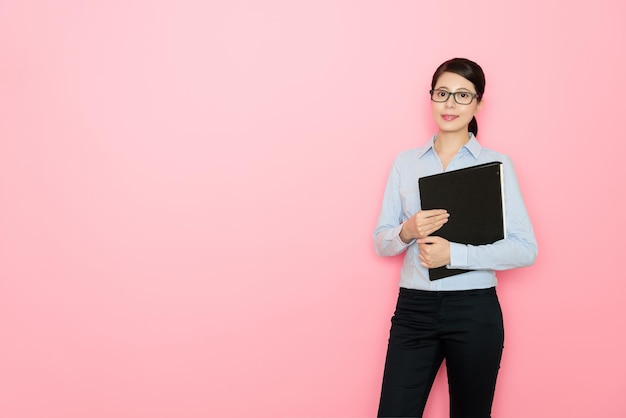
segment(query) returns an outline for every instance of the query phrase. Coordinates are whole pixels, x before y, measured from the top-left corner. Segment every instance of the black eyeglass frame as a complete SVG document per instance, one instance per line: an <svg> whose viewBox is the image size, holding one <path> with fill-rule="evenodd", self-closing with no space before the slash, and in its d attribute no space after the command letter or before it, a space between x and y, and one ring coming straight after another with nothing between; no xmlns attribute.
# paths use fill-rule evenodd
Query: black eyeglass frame
<svg viewBox="0 0 626 418"><path fill-rule="evenodd" d="M442 103L447 102L450 96L453 96L454 100L457 104L464 105L468 105L472 103L475 99L481 97L476 93L472 93L468 91L462 91L450 92L445 90L437 89L432 89L429 91L431 100L438 103ZM459 102L456 95L461 93L470 95L473 98L467 103L463 103ZM432 97L434 92L442 92L446 93L445 99L441 100L436 100Z"/></svg>

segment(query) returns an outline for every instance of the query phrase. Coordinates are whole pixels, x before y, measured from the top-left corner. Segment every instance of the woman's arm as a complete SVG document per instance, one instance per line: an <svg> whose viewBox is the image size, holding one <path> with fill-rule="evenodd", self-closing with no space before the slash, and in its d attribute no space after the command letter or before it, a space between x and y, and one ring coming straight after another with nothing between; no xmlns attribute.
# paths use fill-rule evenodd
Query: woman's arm
<svg viewBox="0 0 626 418"><path fill-rule="evenodd" d="M382 208L374 235L375 249L378 255L385 256L393 256L401 253L417 239L425 237L439 230L447 221L449 214L444 210L440 209L419 211L406 220L401 193L401 177L402 171L399 163L396 159L388 179L383 199Z"/></svg>
<svg viewBox="0 0 626 418"><path fill-rule="evenodd" d="M538 252L536 240L521 193L517 179L511 160L507 157L503 158L504 174L505 216L506 238L492 244L475 246L456 243L450 243L449 250L449 267L475 270L482 269L503 270L527 266L533 264Z"/></svg>
<svg viewBox="0 0 626 418"><path fill-rule="evenodd" d="M404 219L402 215L402 205L400 193L400 171L398 159L396 158L389 175L383 197L382 206L377 225L374 234L374 243L376 253L381 256L393 256L402 253L412 242L405 243L400 237L400 233Z"/></svg>

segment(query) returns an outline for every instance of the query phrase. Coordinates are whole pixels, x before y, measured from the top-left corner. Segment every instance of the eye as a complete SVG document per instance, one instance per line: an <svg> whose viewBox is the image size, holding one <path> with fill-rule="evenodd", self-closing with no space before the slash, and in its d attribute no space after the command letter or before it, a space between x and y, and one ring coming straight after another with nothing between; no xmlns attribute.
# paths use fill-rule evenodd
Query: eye
<svg viewBox="0 0 626 418"><path fill-rule="evenodd" d="M442 90L438 90L437 92L437 96L441 98L443 98L447 97L448 93L447 92Z"/></svg>
<svg viewBox="0 0 626 418"><path fill-rule="evenodd" d="M469 94L464 92L460 92L458 93L457 93L461 99L467 99L469 96Z"/></svg>

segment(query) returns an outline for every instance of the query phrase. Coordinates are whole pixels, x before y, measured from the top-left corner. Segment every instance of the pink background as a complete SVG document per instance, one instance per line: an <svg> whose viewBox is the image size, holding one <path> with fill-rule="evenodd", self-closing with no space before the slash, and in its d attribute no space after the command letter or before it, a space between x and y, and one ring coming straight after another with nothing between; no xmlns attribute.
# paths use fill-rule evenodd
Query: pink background
<svg viewBox="0 0 626 418"><path fill-rule="evenodd" d="M376 412L390 317L394 309L401 258L377 258L371 239L388 171L397 152L424 143L434 131L427 93L434 68L445 59L460 55L479 61L488 76L485 104L479 118L481 143L512 156L538 237L540 254L535 266L500 274L499 292L505 316L506 345L494 409L494 417L624 417L626 406L624 232L624 161L626 7L624 1L430 1L164 1L132 0L70 1L0 0L0 416L4 418L154 417L372 417ZM427 408L426 418L445 417L448 400L444 376L440 373Z"/></svg>

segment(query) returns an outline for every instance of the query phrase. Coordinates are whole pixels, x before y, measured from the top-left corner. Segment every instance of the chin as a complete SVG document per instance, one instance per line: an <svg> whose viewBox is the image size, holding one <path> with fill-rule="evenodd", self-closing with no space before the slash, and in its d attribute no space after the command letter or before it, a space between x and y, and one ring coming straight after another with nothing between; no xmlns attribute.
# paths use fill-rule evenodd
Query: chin
<svg viewBox="0 0 626 418"><path fill-rule="evenodd" d="M439 126L439 130L440 132L451 133L459 133L468 132L468 126L457 127L443 126Z"/></svg>

